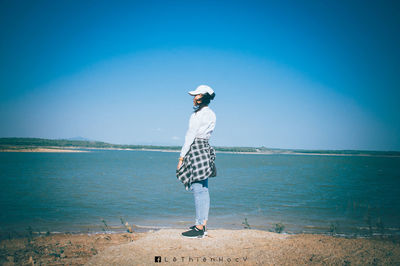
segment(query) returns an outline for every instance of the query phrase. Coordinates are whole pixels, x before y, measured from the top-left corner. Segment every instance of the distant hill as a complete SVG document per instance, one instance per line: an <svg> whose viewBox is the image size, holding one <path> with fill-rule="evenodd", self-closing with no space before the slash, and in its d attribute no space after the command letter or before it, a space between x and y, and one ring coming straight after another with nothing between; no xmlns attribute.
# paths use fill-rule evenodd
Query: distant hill
<svg viewBox="0 0 400 266"><path fill-rule="evenodd" d="M31 138L0 138L0 150L11 150L39 148L79 148L83 149L87 148L110 149L129 149L140 150L144 149L157 150L167 150L180 151L182 146L167 146L145 145L126 145L114 144L98 141L90 140L80 137L76 141L75 138L67 139L53 139ZM312 150L290 149L275 149L263 147L220 147L216 146L214 150L221 152L249 153L262 154L289 154L318 155L349 155L382 156L400 156L400 151L371 151L349 150Z"/></svg>
<svg viewBox="0 0 400 266"><path fill-rule="evenodd" d="M54 147L61 148L104 148L127 149L166 149L178 150L181 148L177 146L165 146L143 145L126 145L112 144L100 141L86 140L55 139L29 138L0 138L0 149L12 149L35 148L39 147L44 148Z"/></svg>
<svg viewBox="0 0 400 266"><path fill-rule="evenodd" d="M70 138L65 139L67 140L71 140L86 141L93 141L91 140L90 139L79 136L76 137Z"/></svg>

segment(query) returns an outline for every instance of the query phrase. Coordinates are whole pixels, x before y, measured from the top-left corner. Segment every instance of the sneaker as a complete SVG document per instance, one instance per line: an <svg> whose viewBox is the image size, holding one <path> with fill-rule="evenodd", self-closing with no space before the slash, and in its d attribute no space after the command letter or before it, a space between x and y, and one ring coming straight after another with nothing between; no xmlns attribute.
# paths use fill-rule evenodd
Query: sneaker
<svg viewBox="0 0 400 266"><path fill-rule="evenodd" d="M207 236L208 234L206 226L203 226L204 236ZM189 227L189 229L194 229L195 226L196 228L196 225L192 225L194 226Z"/></svg>
<svg viewBox="0 0 400 266"><path fill-rule="evenodd" d="M194 227L194 228L188 231L182 233L182 236L190 238L203 238L204 236L204 228L203 230L199 229L196 227Z"/></svg>

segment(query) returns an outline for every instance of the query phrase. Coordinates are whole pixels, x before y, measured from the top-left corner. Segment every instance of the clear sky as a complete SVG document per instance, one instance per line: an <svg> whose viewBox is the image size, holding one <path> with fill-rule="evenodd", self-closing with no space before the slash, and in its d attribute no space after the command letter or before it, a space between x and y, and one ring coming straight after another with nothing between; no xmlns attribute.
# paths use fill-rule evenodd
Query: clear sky
<svg viewBox="0 0 400 266"><path fill-rule="evenodd" d="M274 148L394 150L400 150L400 34L400 1L136 1L22 1L2 0L0 6L0 137L70 138L79 136L94 140L120 144L182 145L192 109L192 97L186 93L203 83L213 87L217 95L210 105L217 115L217 124L210 143L217 146L262 146Z"/></svg>

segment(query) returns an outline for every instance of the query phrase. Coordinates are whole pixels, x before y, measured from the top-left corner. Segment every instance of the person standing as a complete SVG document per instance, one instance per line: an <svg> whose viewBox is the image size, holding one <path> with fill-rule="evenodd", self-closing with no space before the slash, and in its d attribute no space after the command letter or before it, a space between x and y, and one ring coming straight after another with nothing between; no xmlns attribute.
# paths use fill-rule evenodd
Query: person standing
<svg viewBox="0 0 400 266"><path fill-rule="evenodd" d="M215 93L212 88L206 85L200 85L195 90L188 93L193 96L194 112L191 116L189 122L189 127L186 134L184 144L181 151L176 172L177 177L185 186L186 190L190 190L194 195L196 214L195 225L191 226L188 231L183 232L181 236L192 238L201 238L207 234L206 228L210 204L210 198L208 188L208 177L216 177L215 156L215 150L209 145L208 141L215 127L216 121L216 115L208 106L210 102L215 97Z"/></svg>

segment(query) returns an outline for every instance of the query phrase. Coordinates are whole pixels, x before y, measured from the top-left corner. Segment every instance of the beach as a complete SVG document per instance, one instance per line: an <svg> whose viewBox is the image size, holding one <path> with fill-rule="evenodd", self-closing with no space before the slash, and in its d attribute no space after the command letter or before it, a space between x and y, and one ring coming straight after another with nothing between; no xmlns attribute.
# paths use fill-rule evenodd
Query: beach
<svg viewBox="0 0 400 266"><path fill-rule="evenodd" d="M57 148L59 147L51 148L38 148L40 147L29 148L23 147L25 148L4 149L1 149L0 152L37 152L56 153L69 153L74 152L72 153L79 152L89 152L84 150L75 149Z"/></svg>
<svg viewBox="0 0 400 266"><path fill-rule="evenodd" d="M140 233L86 234L54 234L23 238L7 239L0 242L0 264L5 265L143 265L154 264L155 260L160 260L162 264L179 265L304 265L400 265L400 242L398 238L350 238L313 234L281 234L259 230L245 229L240 230L214 229L208 229L208 236L201 239L184 238L180 235L185 229L181 229L170 229L152 230Z"/></svg>
<svg viewBox="0 0 400 266"><path fill-rule="evenodd" d="M167 149L147 148L140 148L136 149L128 148L107 148L85 147L74 146L70 147L22 147L18 147L14 146L12 147L0 148L0 152L89 152L93 150L128 151L141 151L162 152L179 153L180 150ZM218 151L217 149L216 154L226 154L259 155L296 155L319 156L367 156L390 157L400 157L400 155L396 154L380 154L378 155L365 152L356 154L352 153L348 154L339 152L335 153L300 152L288 151L259 151L255 152L247 151L243 152L229 151Z"/></svg>

